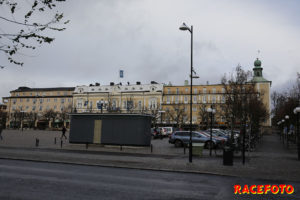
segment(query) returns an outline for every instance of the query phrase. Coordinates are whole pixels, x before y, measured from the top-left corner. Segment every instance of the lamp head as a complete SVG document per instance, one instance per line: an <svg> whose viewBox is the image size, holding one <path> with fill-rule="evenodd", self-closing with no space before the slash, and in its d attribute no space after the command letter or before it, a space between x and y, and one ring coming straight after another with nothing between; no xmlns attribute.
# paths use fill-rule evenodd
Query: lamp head
<svg viewBox="0 0 300 200"><path fill-rule="evenodd" d="M191 31L189 27L184 23L178 28L183 31L189 30L190 31Z"/></svg>
<svg viewBox="0 0 300 200"><path fill-rule="evenodd" d="M208 113L212 112L212 109L211 108L207 108L207 112L210 112Z"/></svg>
<svg viewBox="0 0 300 200"><path fill-rule="evenodd" d="M289 119L289 116L287 115L286 114L285 119Z"/></svg>

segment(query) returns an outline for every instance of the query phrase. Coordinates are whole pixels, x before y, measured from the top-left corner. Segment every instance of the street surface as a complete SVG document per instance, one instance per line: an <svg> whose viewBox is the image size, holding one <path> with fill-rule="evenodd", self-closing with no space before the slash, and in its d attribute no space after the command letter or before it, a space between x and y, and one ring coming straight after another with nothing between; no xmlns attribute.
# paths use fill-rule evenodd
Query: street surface
<svg viewBox="0 0 300 200"><path fill-rule="evenodd" d="M23 161L0 159L0 199L26 199L30 200L39 199L53 199L57 200L62 199L125 199L168 199L177 200L195 199L199 200L206 199L212 200L213 199L300 199L300 183L283 181L269 181L256 179L244 178L188 173L168 172L119 168L114 168L94 166L84 166L80 165L39 162ZM233 195L233 187L236 183L241 185L248 184L290 184L294 186L295 190L294 195Z"/></svg>

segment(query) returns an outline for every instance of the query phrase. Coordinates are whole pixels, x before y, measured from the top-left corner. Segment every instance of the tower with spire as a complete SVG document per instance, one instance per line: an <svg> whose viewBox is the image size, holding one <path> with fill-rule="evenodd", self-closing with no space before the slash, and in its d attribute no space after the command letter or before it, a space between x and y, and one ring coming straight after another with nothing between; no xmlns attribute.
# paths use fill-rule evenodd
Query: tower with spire
<svg viewBox="0 0 300 200"><path fill-rule="evenodd" d="M257 58L254 63L253 73L253 77L252 82L272 82L270 81L269 81L264 78L262 73L263 69L261 66L262 63L261 62L259 59L260 58Z"/></svg>
<svg viewBox="0 0 300 200"><path fill-rule="evenodd" d="M253 75L251 82L255 83L256 90L259 92L263 101L263 102L268 109L269 115L269 119L264 122L264 126L271 126L271 101L270 94L271 84L272 82L264 78L263 75L262 71L263 71L261 59L260 61L258 57L254 62Z"/></svg>

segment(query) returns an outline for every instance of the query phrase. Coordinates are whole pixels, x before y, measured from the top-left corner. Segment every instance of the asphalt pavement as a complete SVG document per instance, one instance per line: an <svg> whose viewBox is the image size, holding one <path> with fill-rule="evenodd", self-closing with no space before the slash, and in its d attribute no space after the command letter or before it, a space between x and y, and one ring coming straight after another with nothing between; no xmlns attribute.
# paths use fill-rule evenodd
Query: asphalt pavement
<svg viewBox="0 0 300 200"><path fill-rule="evenodd" d="M153 147L153 153L150 147L124 147L114 146L90 145L87 150L85 144L69 144L67 140L63 140L63 147L60 146L60 132L46 131L37 131L27 130L23 131L11 130L4 130L2 135L4 140L0 141L0 158L39 161L53 163L70 163L75 164L129 168L193 173L202 173L226 176L232 176L267 180L290 181L300 181L300 161L297 160L297 154L293 145L288 149L282 144L277 134L265 135L255 151L246 153L246 162L243 166L240 154L235 154L233 166L223 166L222 151L219 150L210 157L208 150L204 150L203 157L193 157L193 163L188 163L188 149L184 155L183 148L175 148L174 145L169 144L167 139L152 141ZM34 145L37 137L39 140L39 146ZM54 142L56 137L56 145Z"/></svg>
<svg viewBox="0 0 300 200"><path fill-rule="evenodd" d="M273 181L239 177L225 176L220 176L208 174L202 174L170 172L147 170L136 170L125 168L114 168L68 164L25 161L0 159L0 199L11 200L9 199L36 200L41 199L45 200L52 199L58 200L97 199L118 199L131 200L139 199L190 200L197 199L206 200L223 199L221 200L234 199L300 199L299 194L300 182L284 181ZM273 194L269 192L263 195L245 194L234 194L234 185L265 185L269 184L273 185L290 184L295 188L294 194Z"/></svg>

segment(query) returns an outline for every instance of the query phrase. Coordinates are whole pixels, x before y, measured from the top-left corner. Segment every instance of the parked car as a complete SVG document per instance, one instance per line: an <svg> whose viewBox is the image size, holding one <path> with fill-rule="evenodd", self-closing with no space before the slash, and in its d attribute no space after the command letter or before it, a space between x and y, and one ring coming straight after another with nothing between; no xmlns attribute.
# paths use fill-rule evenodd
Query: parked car
<svg viewBox="0 0 300 200"><path fill-rule="evenodd" d="M190 133L189 131L175 131L175 133L174 131L169 139L169 143L176 145L174 146L177 147L181 147L184 145L189 145ZM192 142L195 143L203 143L205 144L205 148L209 148L210 144L211 145L215 148L218 144L219 146L220 141L219 141L214 138L213 137L211 142L210 139L210 137L208 137L202 133L193 131L192 134Z"/></svg>
<svg viewBox="0 0 300 200"><path fill-rule="evenodd" d="M218 135L213 132L212 133L212 137L219 142L217 142L217 148L221 148L226 144L224 143L228 140L227 139L223 137L219 137ZM205 135L205 136L210 138L210 131L200 131L201 133Z"/></svg>
<svg viewBox="0 0 300 200"><path fill-rule="evenodd" d="M174 131L173 127L163 127L163 129L165 133L166 137L167 136L171 135Z"/></svg>

